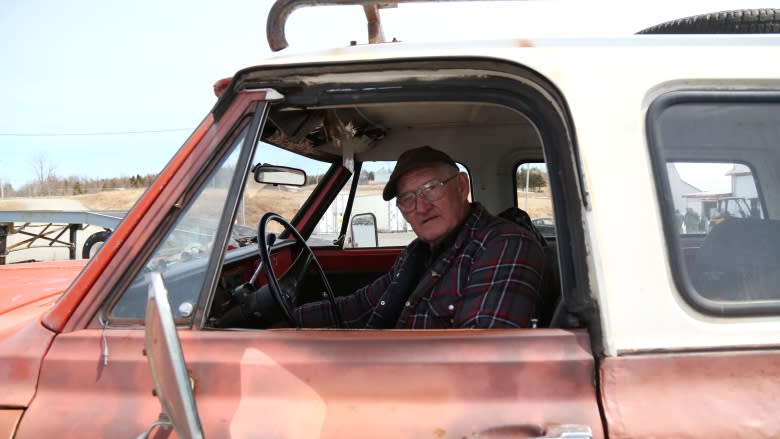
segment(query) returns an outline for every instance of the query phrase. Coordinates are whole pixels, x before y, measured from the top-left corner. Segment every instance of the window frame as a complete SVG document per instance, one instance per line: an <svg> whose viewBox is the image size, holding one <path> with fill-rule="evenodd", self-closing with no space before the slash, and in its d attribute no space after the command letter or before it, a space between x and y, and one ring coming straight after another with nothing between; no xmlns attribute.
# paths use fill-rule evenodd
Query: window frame
<svg viewBox="0 0 780 439"><path fill-rule="evenodd" d="M674 205L667 167L667 155L662 142L662 131L660 122L665 111L677 105L692 104L773 104L780 105L780 91L772 90L751 90L747 91L725 90L678 90L661 95L651 103L646 114L645 124L648 148L656 191L670 270L675 287L683 301L699 312L709 316L734 318L776 315L780 314L780 300L763 301L728 302L709 299L697 292L689 275L682 250L682 236L677 232L673 213ZM742 159L711 158L704 157L700 159L682 160L674 159L675 162L728 162L746 165L753 172L757 193L763 207L764 219L769 219L764 196L757 171L753 166Z"/></svg>
<svg viewBox="0 0 780 439"><path fill-rule="evenodd" d="M398 102L410 102L422 100L453 101L475 101L507 106L524 114L537 129L548 168L554 208L559 220L556 241L564 244L566 251L559 254L564 314L593 334L601 334L601 315L592 292L583 224L583 212L591 209L573 118L566 99L551 82L534 71L514 63L479 57L463 57L420 61L407 59L383 62L385 71L429 71L433 69L442 72L452 69L460 71L466 66L472 75L425 82L413 81L405 82L401 94L396 87L386 87L387 82L361 82L359 101L367 103ZM299 78L311 74L320 74L325 70L334 75L346 74L355 75L376 70L377 63L349 62L325 67L315 64L249 69L243 73L251 78L257 86L264 86L266 80L289 99L315 106L351 105L356 103L354 90L337 82L320 83L301 89L298 83L290 85L278 83L278 78L288 76ZM591 347L597 356L604 350L599 335L592 339Z"/></svg>
<svg viewBox="0 0 780 439"><path fill-rule="evenodd" d="M232 147L243 135L243 142L239 147L237 164L226 196L225 207L216 230L213 247L208 257L205 269L206 273L200 290L195 297L195 308L189 317L174 319L177 327L192 328L202 316L206 302L210 300L221 270L213 268L221 266L225 254L220 249L226 245L230 231L229 224L236 215L245 181L249 173L249 162L256 147L268 109L267 103L261 102L252 107L252 112L239 119L229 135L225 136L219 147L219 152L213 155L207 166L192 181L179 199L187 201L168 212L162 224L139 252L131 268L126 271L114 288L114 292L104 301L97 314L97 318L103 328L111 328L143 327L145 318L126 317L114 315L112 311L144 268L145 264L197 199L212 175L229 155Z"/></svg>

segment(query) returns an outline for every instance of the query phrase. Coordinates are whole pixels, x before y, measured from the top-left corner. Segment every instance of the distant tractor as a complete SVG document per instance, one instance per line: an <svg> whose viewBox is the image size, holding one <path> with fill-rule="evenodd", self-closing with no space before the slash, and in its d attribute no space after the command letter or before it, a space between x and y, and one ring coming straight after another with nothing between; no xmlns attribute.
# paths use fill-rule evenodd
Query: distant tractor
<svg viewBox="0 0 780 439"><path fill-rule="evenodd" d="M715 199L702 201L702 211L709 224L709 228L720 223L729 218L761 218L760 208L756 201L747 199L742 197L726 197Z"/></svg>

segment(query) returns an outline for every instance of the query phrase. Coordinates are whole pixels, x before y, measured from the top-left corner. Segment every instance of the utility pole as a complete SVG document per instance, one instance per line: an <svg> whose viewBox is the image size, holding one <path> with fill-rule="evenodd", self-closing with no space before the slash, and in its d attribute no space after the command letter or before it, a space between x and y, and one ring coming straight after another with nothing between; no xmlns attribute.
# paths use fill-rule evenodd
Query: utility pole
<svg viewBox="0 0 780 439"><path fill-rule="evenodd" d="M530 167L530 163L528 163L526 169L525 193L525 209L524 209L527 213L528 209L528 191L529 185Z"/></svg>

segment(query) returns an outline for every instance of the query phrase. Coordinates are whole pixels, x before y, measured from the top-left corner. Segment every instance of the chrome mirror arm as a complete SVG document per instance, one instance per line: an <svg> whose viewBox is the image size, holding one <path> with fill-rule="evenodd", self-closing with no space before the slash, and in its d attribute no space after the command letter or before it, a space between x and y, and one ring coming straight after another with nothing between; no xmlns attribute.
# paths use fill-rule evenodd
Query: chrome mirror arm
<svg viewBox="0 0 780 439"><path fill-rule="evenodd" d="M147 439L153 430L158 426L166 430L173 428L173 425L168 417L165 413L161 413L159 418L147 427L147 429L137 436L136 439Z"/></svg>

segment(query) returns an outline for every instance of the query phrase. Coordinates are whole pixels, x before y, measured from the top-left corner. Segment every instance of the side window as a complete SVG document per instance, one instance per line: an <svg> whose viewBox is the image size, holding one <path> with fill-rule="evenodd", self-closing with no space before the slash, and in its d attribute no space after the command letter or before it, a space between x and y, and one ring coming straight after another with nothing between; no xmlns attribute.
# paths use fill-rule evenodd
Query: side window
<svg viewBox="0 0 780 439"><path fill-rule="evenodd" d="M549 187L549 179L546 164L542 162L527 162L517 166L515 173L517 207L525 211L530 217L532 222L543 236L553 238L557 235L551 194Z"/></svg>
<svg viewBox="0 0 780 439"><path fill-rule="evenodd" d="M777 313L780 309L780 178L780 96L754 94L691 94L663 98L652 106L648 119L650 142L673 274L679 290L689 303L704 312L717 315L743 315Z"/></svg>
<svg viewBox="0 0 780 439"><path fill-rule="evenodd" d="M147 291L149 283L148 273L152 271L161 271L164 277L172 310L177 318L187 318L191 316L205 279L209 257L212 253L220 219L228 198L228 192L245 136L246 130L239 135L220 165L213 170L189 205L146 262L145 267L135 278L110 311L110 318L121 318L140 319L144 317Z"/></svg>

